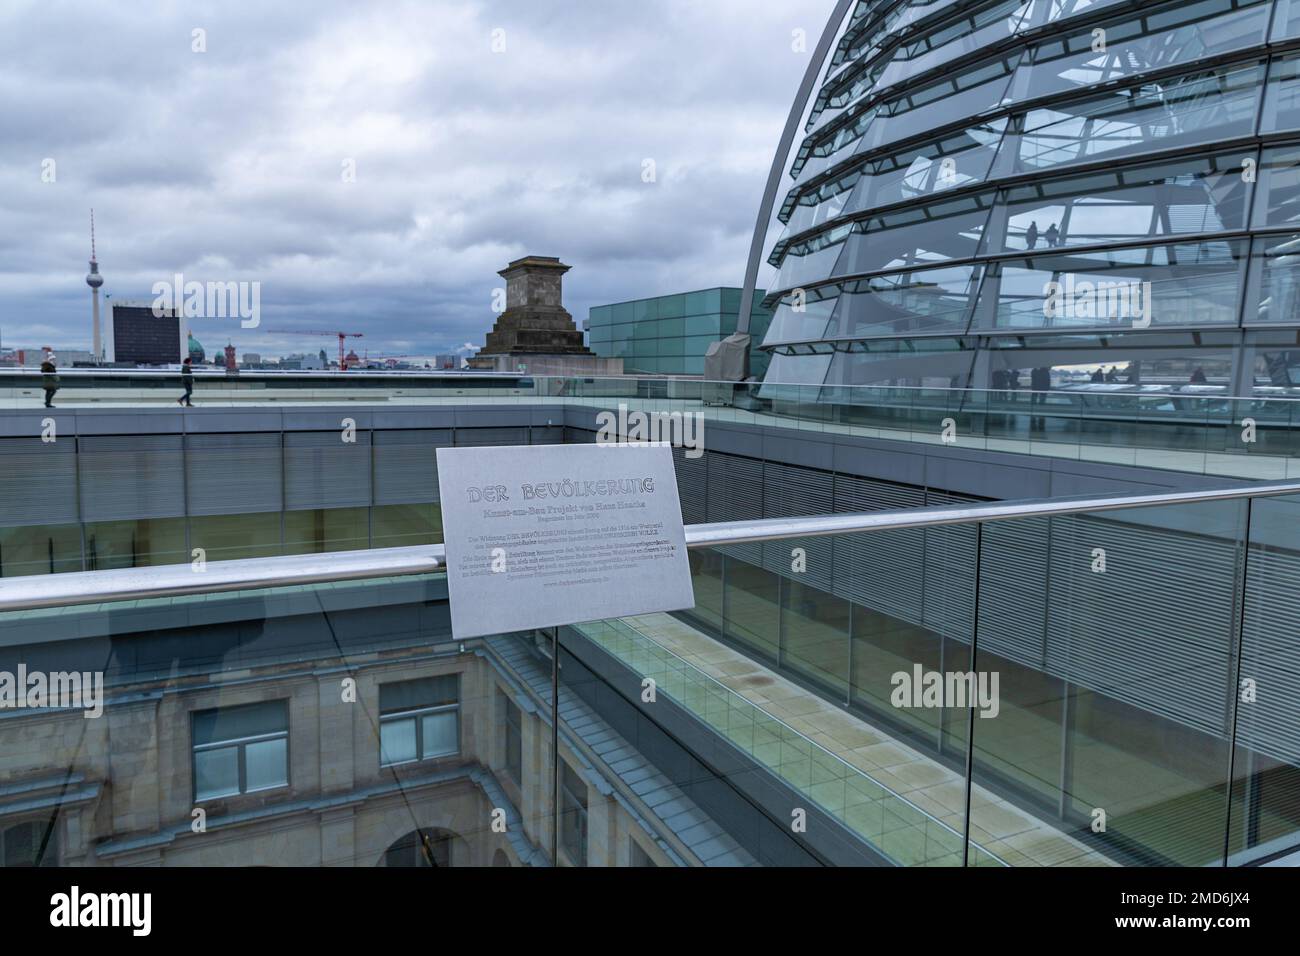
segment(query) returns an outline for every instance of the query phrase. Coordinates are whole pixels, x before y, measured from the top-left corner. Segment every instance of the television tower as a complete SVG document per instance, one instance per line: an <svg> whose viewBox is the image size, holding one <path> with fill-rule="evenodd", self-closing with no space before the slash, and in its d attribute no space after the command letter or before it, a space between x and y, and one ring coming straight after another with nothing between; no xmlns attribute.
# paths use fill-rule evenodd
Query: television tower
<svg viewBox="0 0 1300 956"><path fill-rule="evenodd" d="M93 208L91 208L91 233L92 253L89 262L89 271L85 281L92 291L92 352L95 363L101 362L103 358L100 315L99 290L104 281L103 277L99 274L98 263L96 259L95 246Z"/></svg>

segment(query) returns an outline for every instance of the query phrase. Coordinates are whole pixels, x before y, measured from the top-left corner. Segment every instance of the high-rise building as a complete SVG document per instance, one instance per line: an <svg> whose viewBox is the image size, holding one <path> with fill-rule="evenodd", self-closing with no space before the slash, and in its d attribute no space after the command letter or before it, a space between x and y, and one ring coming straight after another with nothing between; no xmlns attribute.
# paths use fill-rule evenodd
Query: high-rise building
<svg viewBox="0 0 1300 956"><path fill-rule="evenodd" d="M763 250L777 274L764 299L776 312L761 346L773 354L767 381L818 385L897 385L1094 390L1100 386L1245 395L1300 387L1300 259L1296 197L1300 190L1300 67L1290 49L1300 38L1300 19L1289 4L1255 0L948 4L845 1L827 32L824 58L811 65L805 94L793 106L790 148L775 159L771 208L780 239Z"/></svg>
<svg viewBox="0 0 1300 956"><path fill-rule="evenodd" d="M117 364L158 365L178 364L188 352L188 335L182 332L179 318L175 310L166 310L156 316L152 306L114 302L111 310L114 351L113 359Z"/></svg>

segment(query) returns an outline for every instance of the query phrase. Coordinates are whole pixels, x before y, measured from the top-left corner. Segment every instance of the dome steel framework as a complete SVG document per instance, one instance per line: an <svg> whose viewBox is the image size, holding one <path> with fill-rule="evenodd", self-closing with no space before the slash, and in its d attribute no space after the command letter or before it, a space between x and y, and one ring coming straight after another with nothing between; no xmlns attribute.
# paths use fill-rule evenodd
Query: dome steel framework
<svg viewBox="0 0 1300 956"><path fill-rule="evenodd" d="M772 169L750 257L745 291L752 296L762 257L777 271L763 302L776 312L761 346L772 354L767 383L988 388L1113 388L1300 397L1300 0L841 0L812 58Z"/></svg>

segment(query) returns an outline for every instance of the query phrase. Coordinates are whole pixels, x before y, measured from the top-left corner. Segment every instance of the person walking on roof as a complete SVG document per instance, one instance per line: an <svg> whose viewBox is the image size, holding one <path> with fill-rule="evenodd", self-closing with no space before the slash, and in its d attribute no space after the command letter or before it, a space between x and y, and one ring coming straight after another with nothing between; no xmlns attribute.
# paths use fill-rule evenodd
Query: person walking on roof
<svg viewBox="0 0 1300 956"><path fill-rule="evenodd" d="M183 361L181 372L182 383L184 388L184 392L183 396L177 399L178 404L188 407L193 407L191 399L193 387L193 376L192 359L187 356Z"/></svg>
<svg viewBox="0 0 1300 956"><path fill-rule="evenodd" d="M59 387L59 378L55 361L56 357L54 353L49 353L41 364L42 380L42 385L44 392L44 407L53 409L52 400Z"/></svg>

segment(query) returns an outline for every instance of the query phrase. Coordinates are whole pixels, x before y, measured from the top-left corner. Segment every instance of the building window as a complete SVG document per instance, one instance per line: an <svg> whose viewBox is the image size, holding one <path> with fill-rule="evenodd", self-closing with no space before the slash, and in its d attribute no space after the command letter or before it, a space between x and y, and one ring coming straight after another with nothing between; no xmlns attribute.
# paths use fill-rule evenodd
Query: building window
<svg viewBox="0 0 1300 956"><path fill-rule="evenodd" d="M451 863L451 840L449 832L438 829L412 831L394 843L385 851L384 865L388 867L449 867Z"/></svg>
<svg viewBox="0 0 1300 956"><path fill-rule="evenodd" d="M522 785L522 757L523 753L522 736L522 714L517 705L506 695L502 693L505 735L505 766L508 776L517 784Z"/></svg>
<svg viewBox="0 0 1300 956"><path fill-rule="evenodd" d="M629 866L637 868L650 868L657 867L656 863L644 848L634 838L629 838L630 851Z"/></svg>
<svg viewBox="0 0 1300 956"><path fill-rule="evenodd" d="M193 766L195 796L197 800L207 800L288 786L288 707L285 699L231 707L194 712L192 717Z"/></svg>
<svg viewBox="0 0 1300 956"><path fill-rule="evenodd" d="M459 675L447 675L380 685L380 723L381 767L453 755L459 752Z"/></svg>
<svg viewBox="0 0 1300 956"><path fill-rule="evenodd" d="M0 867L13 867L58 866L58 855L56 834L49 821L30 821L0 829Z"/></svg>
<svg viewBox="0 0 1300 956"><path fill-rule="evenodd" d="M580 776L565 762L561 760L561 794L560 841L573 864L579 866L587 866L588 821L587 816L587 786Z"/></svg>

